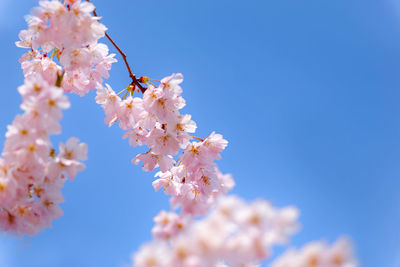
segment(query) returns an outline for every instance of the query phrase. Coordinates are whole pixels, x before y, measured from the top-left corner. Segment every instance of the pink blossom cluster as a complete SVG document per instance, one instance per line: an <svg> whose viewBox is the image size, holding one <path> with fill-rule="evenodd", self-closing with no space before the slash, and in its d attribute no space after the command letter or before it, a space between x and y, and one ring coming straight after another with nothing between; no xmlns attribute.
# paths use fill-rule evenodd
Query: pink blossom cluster
<svg viewBox="0 0 400 267"><path fill-rule="evenodd" d="M249 204L238 198L232 197L223 197L219 200L215 209L205 219L181 222L178 216L161 212L156 218L156 225L153 229L153 233L156 240L143 246L133 257L133 267L178 267L245 266L256 266L262 261L270 258L272 254L272 248L276 245L285 244L293 233L298 230L298 212L296 208L292 207L276 208L266 201L259 200Z"/></svg>
<svg viewBox="0 0 400 267"><path fill-rule="evenodd" d="M92 16L91 12L95 9L94 5L86 1L72 0L61 2L57 0L39 1L39 6L34 8L31 15L27 16L28 29L21 31L19 35L20 41L16 42L17 46L30 49L21 57L20 61L25 75L29 75L33 73L40 73L50 84L54 84L55 78L54 74L62 69L53 61L56 57L65 72L62 87L65 92L73 92L80 95L84 95L96 87L97 84L103 82L103 78L108 78L108 72L111 68L111 64L116 61L113 54L109 55L108 47L104 44L98 43L98 39L104 36L106 27L99 22L99 17Z"/></svg>
<svg viewBox="0 0 400 267"><path fill-rule="evenodd" d="M58 204L64 201L61 190L67 178L73 179L77 173L86 167L80 162L87 159L87 146L75 138L69 139L66 144L60 144L58 153L53 149L49 136L61 133L60 121L63 109L69 108L70 104L64 92L74 92L82 95L95 88L96 84L102 81L102 77L108 77L108 71L115 60L113 55L108 55L108 47L97 42L105 33L106 27L98 22L99 18L91 15L94 7L91 3L75 0L63 1L53 0L49 1L40 1L39 6L32 10L32 14L26 17L29 28L20 32L20 41L16 42L17 46L29 49L20 60L26 81L18 90L24 100L21 106L25 113L17 116L12 124L8 128L1 164L0 183L0 225L1 229L19 234L34 234L51 224L52 220L62 215L62 211ZM56 63L56 57L61 66Z"/></svg>
<svg viewBox="0 0 400 267"><path fill-rule="evenodd" d="M17 234L35 234L40 230L51 225L52 220L61 216L62 211L58 204L64 201L61 190L67 178L73 179L78 171L82 171L85 167L80 161L86 159L87 147L76 138L69 139L65 145L61 143L57 155L48 136L62 132L59 122L62 117L62 110L68 108L70 104L62 89L50 84L39 75L32 75L27 77L24 85L17 88L23 99L21 107L25 112L21 115L17 115L12 124L8 126L3 153L4 158L0 159L0 228L4 231L11 231Z"/></svg>
<svg viewBox="0 0 400 267"><path fill-rule="evenodd" d="M276 260L272 263L271 267L355 267L359 266L353 252L352 246L350 242L347 238L341 237L334 244L330 245L325 242L311 242L307 244L299 250L293 249L288 250Z"/></svg>
<svg viewBox="0 0 400 267"><path fill-rule="evenodd" d="M182 74L174 74L161 80L158 88L150 84L141 98L129 96L123 100L109 85L98 87L96 100L103 108L106 114L105 123L110 126L117 122L120 128L125 130L124 138L128 138L130 146L147 145L150 149L145 153L139 154L131 161L136 164L143 161L143 170L152 171L158 166L161 171L156 174L159 178L152 183L156 191L163 187L166 194L172 195L171 203L174 208L181 207L184 214L201 215L206 213L218 197L227 193L234 185L234 181L230 175L223 175L218 169L213 160L220 159L220 153L224 150L228 143L220 134L212 133L205 139L197 138L202 142L192 141L192 135L196 129L196 124L188 114L183 115L178 111L185 106L185 100L181 97L182 89L180 85L183 80ZM179 160L174 160L174 156L180 153Z"/></svg>

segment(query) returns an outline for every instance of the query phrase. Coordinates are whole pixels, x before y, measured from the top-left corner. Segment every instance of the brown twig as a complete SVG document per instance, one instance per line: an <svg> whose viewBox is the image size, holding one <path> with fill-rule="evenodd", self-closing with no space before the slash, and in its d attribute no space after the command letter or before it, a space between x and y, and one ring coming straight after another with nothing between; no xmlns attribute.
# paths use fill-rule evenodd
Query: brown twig
<svg viewBox="0 0 400 267"><path fill-rule="evenodd" d="M147 88L143 87L139 82L135 75L132 71L130 66L127 60L127 56L126 55L115 42L105 31L105 35L107 38L113 45L118 51L122 57L124 61L126 66L129 73L129 75L132 80L132 81L131 85L136 86L139 88L142 93L144 93L145 92ZM94 16L98 17L96 10L94 10L93 13ZM90 2L90 0L85 0L88 2Z"/></svg>

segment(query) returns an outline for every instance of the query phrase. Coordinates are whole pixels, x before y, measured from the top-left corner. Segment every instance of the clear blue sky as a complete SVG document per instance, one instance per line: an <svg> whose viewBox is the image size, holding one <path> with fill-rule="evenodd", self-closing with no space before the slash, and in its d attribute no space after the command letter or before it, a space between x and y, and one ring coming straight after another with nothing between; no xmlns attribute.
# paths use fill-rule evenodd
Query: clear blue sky
<svg viewBox="0 0 400 267"><path fill-rule="evenodd" d="M219 164L222 170L233 174L238 185L233 192L247 199L265 198L280 206L293 204L300 208L302 231L294 237L293 244L298 246L310 240L325 238L331 241L343 233L352 236L364 267L397 267L400 263L400 178L400 5L394 0L246 0L168 0L114 0L94 0L109 32L126 52L136 74L159 78L180 71L186 76L183 86L187 106L183 111L192 114L199 127L198 136L205 136L214 130L223 134L231 142ZM65 215L53 223L54 227L34 237L17 238L4 235L0 237L0 267L69 267L74 266L119 267L130 262L130 254L151 237L152 218L160 209L168 207L167 198L161 193L154 193L151 186L152 176L129 162L139 151L130 147L118 128L108 128L103 124L104 112L94 103L94 92L85 97L71 96L72 108L66 112L63 121L63 134L54 138L55 143L74 135L89 144L89 158L86 171L79 174L74 182L67 182L64 192L67 201L62 205ZM0 22L2 61L0 65L0 143L4 142L6 127L19 111L20 97L15 89L24 81L17 58L24 52L14 46L19 30L26 27L23 17L37 1L30 0L0 0ZM122 63L116 63L108 81L116 90L130 83Z"/></svg>

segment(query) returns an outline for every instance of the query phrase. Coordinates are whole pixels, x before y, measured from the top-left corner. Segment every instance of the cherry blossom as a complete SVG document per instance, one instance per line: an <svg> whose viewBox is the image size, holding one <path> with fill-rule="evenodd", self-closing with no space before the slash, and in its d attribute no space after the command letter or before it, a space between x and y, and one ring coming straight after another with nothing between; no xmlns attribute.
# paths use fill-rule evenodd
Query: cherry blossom
<svg viewBox="0 0 400 267"><path fill-rule="evenodd" d="M154 219L155 225L152 230L152 233L155 238L162 240L168 240L173 237L177 235L185 229L189 222L191 218L179 216L177 213L171 212L161 211Z"/></svg>

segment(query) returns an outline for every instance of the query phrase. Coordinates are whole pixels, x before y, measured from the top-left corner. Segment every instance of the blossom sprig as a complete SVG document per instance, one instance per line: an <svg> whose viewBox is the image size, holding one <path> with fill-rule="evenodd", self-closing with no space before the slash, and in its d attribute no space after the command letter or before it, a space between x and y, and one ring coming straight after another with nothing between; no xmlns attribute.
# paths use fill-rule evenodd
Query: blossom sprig
<svg viewBox="0 0 400 267"><path fill-rule="evenodd" d="M292 207L277 208L265 201L259 200L249 204L236 197L225 197L220 199L215 209L206 217L199 221L179 221L179 217L173 214L162 212L155 219L156 225L153 229L154 241L144 245L133 256L133 267L170 267L189 266L193 267L228 266L256 266L261 262L268 259L272 256L273 246L285 244L298 229L298 212L296 208Z"/></svg>
<svg viewBox="0 0 400 267"><path fill-rule="evenodd" d="M181 95L183 90L180 86L183 80L183 75L178 73L161 79L159 86L149 85L141 98L132 96L132 88L127 88L128 98L120 97L108 84L106 87L98 86L96 100L103 108L105 112L105 123L110 126L117 123L121 129L126 131L123 137L129 139L130 146L147 145L149 149L146 153L139 154L131 161L136 164L143 162L143 170L150 172L159 167L161 171L156 174L159 178L152 183L156 191L163 187L166 194L172 195L171 203L174 208L181 207L184 214L199 215L205 214L212 206L218 197L227 193L234 185L233 178L229 175L223 175L213 161L220 158L220 154L225 148L228 142L219 134L213 133L201 142L192 142L193 134L197 127L189 114L182 115L179 111L185 106L185 101ZM177 162L173 157L178 155L182 151ZM143 77L141 82L148 82Z"/></svg>
<svg viewBox="0 0 400 267"><path fill-rule="evenodd" d="M17 116L12 124L8 128L1 164L3 171L0 176L0 229L21 234L35 234L40 230L51 225L52 220L62 215L62 211L59 205L63 200L61 189L67 178L73 179L77 173L86 167L80 162L87 159L87 145L72 137L66 144L60 144L58 154L52 147L49 136L61 133L60 121L63 109L69 108L70 104L63 92L72 92L82 95L93 89L107 77L112 63L116 61L113 54L109 55L108 46L97 41L105 35L106 27L99 22L99 18L90 13L95 10L93 4L77 0L62 1L39 1L39 6L34 8L26 18L29 27L19 33L20 41L16 42L16 46L29 49L20 59L25 78L25 84L18 89L23 98L22 108L26 113Z"/></svg>
<svg viewBox="0 0 400 267"><path fill-rule="evenodd" d="M64 201L61 190L68 177L72 180L78 171L82 171L85 167L81 161L87 159L87 144L80 143L78 138L71 138L64 144L60 143L58 154L52 147L50 135L61 133L61 127L59 123L62 117L62 110L69 108L70 104L62 89L47 82L40 74L27 76L24 84L17 89L24 100L20 107L26 112L16 116L12 124L8 126L4 148L0 162L0 230L9 231L20 235L24 234L33 235L46 227L51 226L51 222L63 214L59 204ZM56 80L60 80L61 75L57 75Z"/></svg>
<svg viewBox="0 0 400 267"><path fill-rule="evenodd" d="M28 29L21 31L19 35L20 41L16 42L16 46L29 49L20 59L25 75L41 72L43 76L51 85L55 76L54 73L62 69L65 71L64 82L62 86L65 92L73 92L82 96L86 94L91 90L95 89L96 85L103 82L103 78L108 78L112 63L116 62L115 54L109 54L108 47L104 44L98 43L98 40L105 35L106 27L99 22L99 17L91 15L95 8L93 4L85 1L67 1L61 2L57 0L50 1L40 1L39 6L32 9L31 15L27 16ZM59 65L54 61L57 57Z"/></svg>

